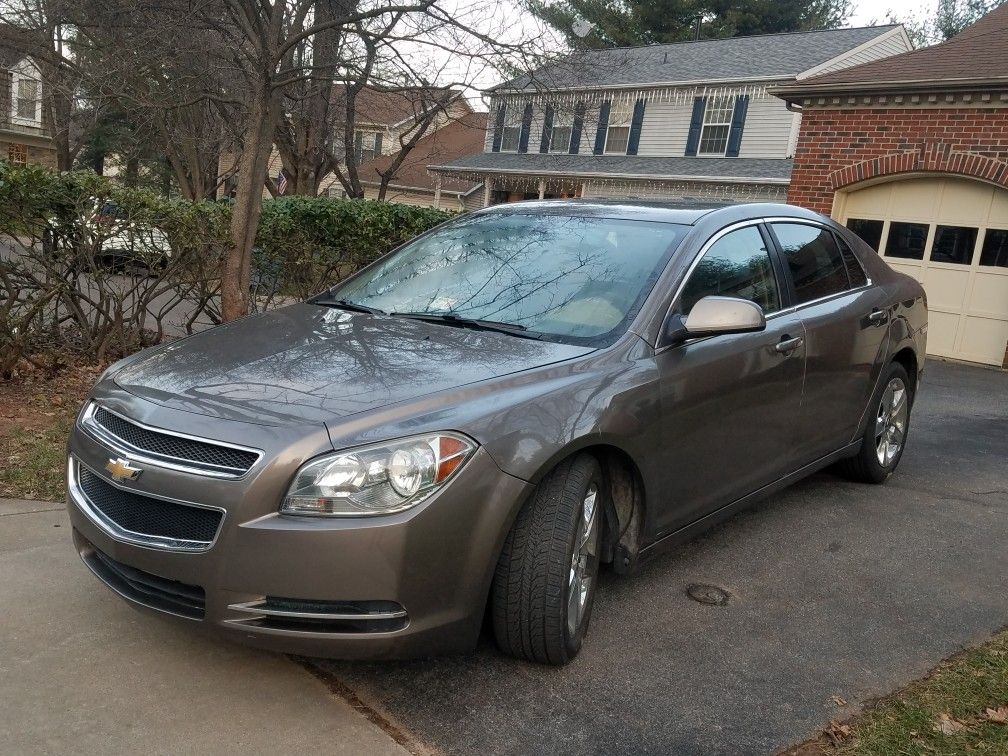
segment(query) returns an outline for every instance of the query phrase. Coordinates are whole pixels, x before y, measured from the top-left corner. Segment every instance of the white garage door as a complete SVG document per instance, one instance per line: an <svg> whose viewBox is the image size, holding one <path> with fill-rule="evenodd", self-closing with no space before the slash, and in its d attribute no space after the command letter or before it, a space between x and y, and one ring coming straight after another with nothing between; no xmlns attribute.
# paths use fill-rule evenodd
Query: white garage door
<svg viewBox="0 0 1008 756"><path fill-rule="evenodd" d="M937 355L1001 366L1005 358L1008 335L1008 191L979 182L960 179L918 178L889 182L838 195L833 215L878 250L893 268L913 276L923 284L928 297L929 313L928 352Z"/></svg>

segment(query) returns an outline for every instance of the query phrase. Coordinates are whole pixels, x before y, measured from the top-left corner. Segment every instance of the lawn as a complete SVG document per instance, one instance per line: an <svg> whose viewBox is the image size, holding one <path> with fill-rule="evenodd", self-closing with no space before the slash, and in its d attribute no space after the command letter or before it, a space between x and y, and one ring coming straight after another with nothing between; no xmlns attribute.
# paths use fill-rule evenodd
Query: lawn
<svg viewBox="0 0 1008 756"><path fill-rule="evenodd" d="M56 364L42 362L42 368L23 364L23 369L16 379L0 382L0 450L7 464L0 466L0 497L61 501L64 496L65 443L76 415L88 391L101 371L100 367L67 362Z"/></svg>

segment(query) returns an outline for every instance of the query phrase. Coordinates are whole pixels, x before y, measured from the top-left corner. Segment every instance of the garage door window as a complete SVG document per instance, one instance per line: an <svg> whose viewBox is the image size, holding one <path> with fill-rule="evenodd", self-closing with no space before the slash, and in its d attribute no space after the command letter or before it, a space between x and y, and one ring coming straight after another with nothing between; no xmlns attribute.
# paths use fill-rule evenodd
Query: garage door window
<svg viewBox="0 0 1008 756"><path fill-rule="evenodd" d="M847 228L850 230L876 251L880 250L880 244L883 230L884 222L880 220L873 220L852 218L847 221Z"/></svg>
<svg viewBox="0 0 1008 756"><path fill-rule="evenodd" d="M809 225L776 223L772 227L788 265L794 283L797 303L804 303L844 291L849 288L848 279L842 257L831 232L823 228Z"/></svg>
<svg viewBox="0 0 1008 756"><path fill-rule="evenodd" d="M923 224L892 221L890 225L885 250L885 256L921 260L923 260L929 225Z"/></svg>
<svg viewBox="0 0 1008 756"><path fill-rule="evenodd" d="M750 300L761 306L766 314L779 310L780 304L778 289L769 255L759 230L754 225L728 233L711 246L691 274L684 288L680 301L681 311L687 315L698 300L707 295L730 296Z"/></svg>
<svg viewBox="0 0 1008 756"><path fill-rule="evenodd" d="M978 229L969 227L937 225L930 261L967 265L971 264L977 236Z"/></svg>
<svg viewBox="0 0 1008 756"><path fill-rule="evenodd" d="M1003 267L1008 268L1008 230L998 229L988 229L985 236L979 264L983 266Z"/></svg>

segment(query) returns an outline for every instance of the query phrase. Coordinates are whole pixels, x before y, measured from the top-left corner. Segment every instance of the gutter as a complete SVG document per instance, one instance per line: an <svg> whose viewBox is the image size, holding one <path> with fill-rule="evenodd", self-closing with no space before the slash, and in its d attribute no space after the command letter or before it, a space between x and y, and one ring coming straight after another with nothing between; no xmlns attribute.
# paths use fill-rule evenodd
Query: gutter
<svg viewBox="0 0 1008 756"><path fill-rule="evenodd" d="M1008 76L981 79L965 78L948 79L868 81L813 84L803 84L795 86L780 86L769 88L769 93L782 98L826 94L845 93L930 90L935 91L977 89L1008 88Z"/></svg>
<svg viewBox="0 0 1008 756"><path fill-rule="evenodd" d="M563 87L549 87L545 85L523 89L507 89L493 88L486 90L481 90L483 94L494 96L527 95L537 93L564 92L581 92L621 90L635 90L657 88L669 88L716 84L767 82L771 87L775 81L796 81L796 75L790 74L779 74L779 75L709 79L629 83L605 85L587 85Z"/></svg>
<svg viewBox="0 0 1008 756"><path fill-rule="evenodd" d="M428 171L451 173L527 175L567 178L650 180L671 181L686 181L710 183L773 184L786 185L790 184L790 178L767 178L726 176L668 175L598 172L556 171L500 168L471 168L447 166L428 166Z"/></svg>

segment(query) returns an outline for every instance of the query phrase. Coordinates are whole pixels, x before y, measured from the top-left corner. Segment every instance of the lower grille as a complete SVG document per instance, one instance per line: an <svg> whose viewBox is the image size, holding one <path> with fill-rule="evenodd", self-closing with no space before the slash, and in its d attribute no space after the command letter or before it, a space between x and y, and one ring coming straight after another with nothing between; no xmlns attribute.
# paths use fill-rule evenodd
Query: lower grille
<svg viewBox="0 0 1008 756"><path fill-rule="evenodd" d="M76 464L77 485L90 506L100 514L107 528L115 535L157 546L193 550L205 550L214 541L224 516L221 510L194 506L158 499L117 488L83 465Z"/></svg>
<svg viewBox="0 0 1008 756"><path fill-rule="evenodd" d="M85 547L81 552L82 559L94 574L125 598L154 609L193 619L203 619L205 615L205 594L202 588L160 577L118 562L94 547Z"/></svg>
<svg viewBox="0 0 1008 756"><path fill-rule="evenodd" d="M313 601L269 596L262 600L228 606L232 610L253 615L246 619L233 621L243 625L292 632L329 633L371 633L396 631L405 628L408 623L407 613L400 604L390 601Z"/></svg>

